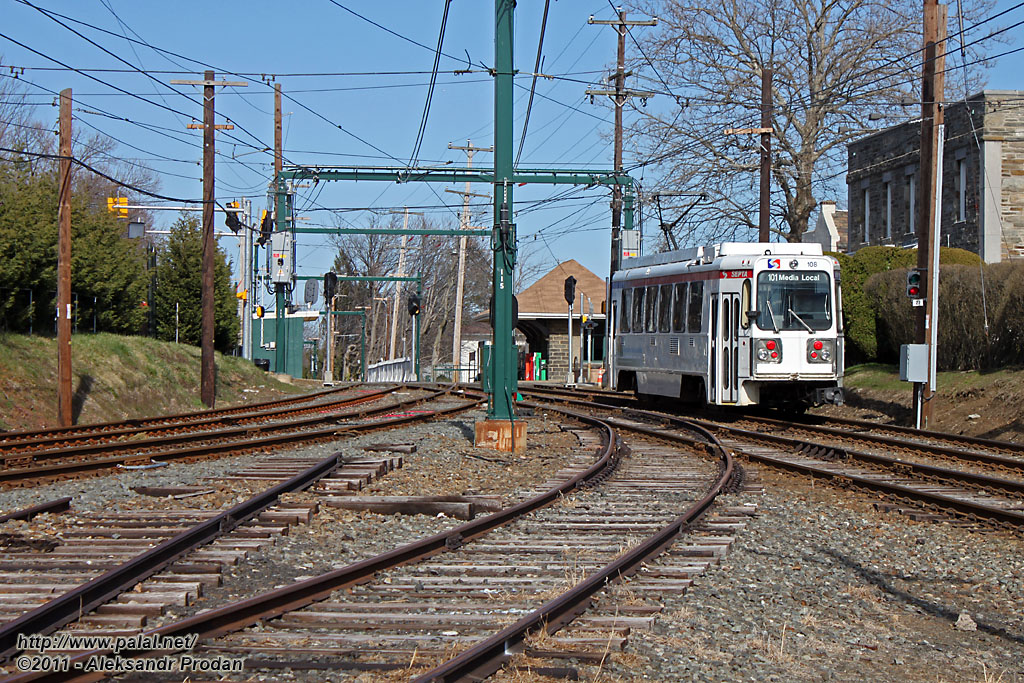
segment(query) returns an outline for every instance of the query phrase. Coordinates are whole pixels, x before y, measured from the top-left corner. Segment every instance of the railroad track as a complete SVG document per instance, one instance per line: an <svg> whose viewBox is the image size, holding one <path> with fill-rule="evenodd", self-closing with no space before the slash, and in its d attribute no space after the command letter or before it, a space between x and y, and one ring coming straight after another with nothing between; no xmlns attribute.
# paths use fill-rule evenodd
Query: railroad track
<svg viewBox="0 0 1024 683"><path fill-rule="evenodd" d="M171 416L168 422L162 423L157 419L142 420L146 425L129 425L125 423L109 423L96 426L84 425L79 432L57 434L20 432L21 438L8 441L0 440L0 468L25 466L33 462L64 457L76 450L84 454L101 451L107 448L127 447L142 440L186 434L200 434L239 425L259 424L350 407L381 399L395 392L397 386L378 390L356 390L356 394L341 395L336 391L313 394L310 400L287 399L281 404L270 403L243 408L236 408L225 414L218 411L190 413L186 416Z"/></svg>
<svg viewBox="0 0 1024 683"><path fill-rule="evenodd" d="M781 423L776 420L745 416L724 422L679 417L663 413L603 404L592 395L585 400L573 397L572 392L546 390L538 393L550 399L585 408L615 412L648 421L655 429L682 423L699 425L717 434L724 445L753 461L831 481L843 487L855 487L885 494L897 502L879 508L903 511L921 518L938 519L944 517L966 518L1006 527L1021 528L1024 524L1024 460L987 451L956 449L921 440L848 432L831 427ZM736 420L743 420L749 428L736 426ZM992 467L1001 474L984 471L982 467ZM531 388L521 391L528 396L536 393ZM613 424L623 424L615 418L607 418ZM1011 477L1001 475L1010 471Z"/></svg>
<svg viewBox="0 0 1024 683"><path fill-rule="evenodd" d="M610 425L574 414L597 430L578 431L584 452L536 492L511 507L350 566L148 631L149 636L198 635L200 645L189 655L247 656L246 668L383 670L410 667L449 656L454 649L463 653L422 675L421 680L474 680L509 663L536 668L538 662L559 662L552 670L566 672L566 657L598 664L634 629L649 626L658 606L638 606L635 599L684 590L691 580L720 558L751 509L721 509L709 513L716 497L733 475L731 458L705 431L676 436L674 447L631 436L629 453ZM89 651L72 658L68 674L16 676L10 680L96 680L74 670L74 664L104 654ZM632 607L602 593L612 584L632 576L628 586ZM682 532L696 534L683 543L673 543ZM139 650L121 654L134 657L156 653ZM708 452L721 464L708 463Z"/></svg>
<svg viewBox="0 0 1024 683"><path fill-rule="evenodd" d="M0 432L0 449L21 442L31 442L43 439L50 439L55 442L65 437L73 437L85 435L95 435L123 430L188 423L198 420L235 415L263 410L317 402L340 393L357 390L362 384L343 385L318 392L269 401L245 404L233 407L123 420L34 430L13 430Z"/></svg>
<svg viewBox="0 0 1024 683"><path fill-rule="evenodd" d="M158 466L162 463L251 451L283 446L331 440L380 417L412 409L417 405L447 394L448 389L439 389L388 404L379 404L388 391L370 394L371 400L361 396L349 400L355 403L377 400L377 405L342 412L339 408L317 406L313 415L273 421L260 417L252 424L242 424L201 432L191 432L145 436L132 440L90 444L34 452L21 457L31 457L34 462L28 465L0 469L0 486L28 486L58 478L88 475L123 468ZM415 419L415 413L405 413L406 420Z"/></svg>
<svg viewBox="0 0 1024 683"><path fill-rule="evenodd" d="M714 422L723 422L762 430L766 428L791 432L803 428L817 434L831 433L846 438L860 437L863 442L877 444L884 448L891 446L901 447L908 441L921 448L929 447L931 453L948 457L983 462L990 461L997 466L1008 462L1011 469L1018 469L1018 465L1024 465L1024 444L918 429L910 427L850 418L808 415L788 415L785 419L752 411L728 410L692 410L688 417L701 418ZM642 409L646 407L632 395L608 390L532 386L523 384L532 394L553 397L585 398L606 405Z"/></svg>
<svg viewBox="0 0 1024 683"><path fill-rule="evenodd" d="M336 454L324 459L270 457L235 473L234 481L242 480L249 486L275 485L223 512L167 507L126 512L108 511L80 514L74 525L65 525L61 542L24 552L6 552L0 560L0 624L0 657L8 657L17 650L17 634L45 634L71 622L86 629L134 628L170 607L191 602L207 587L218 585L223 567L235 564L270 543L293 526L310 520L320 501L287 501L288 495L313 487L329 503L329 496L353 491L402 464L401 457L342 459ZM447 406L351 426L346 433L350 435L441 417L477 406L478 401L447 401ZM62 506L38 507L9 517L24 520L41 512L66 507L66 498ZM210 481L169 491L209 488ZM164 496L167 492L157 490L149 493Z"/></svg>

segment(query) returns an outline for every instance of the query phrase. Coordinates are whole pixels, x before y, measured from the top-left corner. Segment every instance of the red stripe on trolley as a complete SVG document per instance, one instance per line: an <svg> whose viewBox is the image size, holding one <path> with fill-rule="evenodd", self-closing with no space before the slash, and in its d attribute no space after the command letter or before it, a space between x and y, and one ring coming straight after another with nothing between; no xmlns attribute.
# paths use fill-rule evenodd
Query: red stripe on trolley
<svg viewBox="0 0 1024 683"><path fill-rule="evenodd" d="M752 270L724 270L719 272L719 279L746 278L752 277Z"/></svg>

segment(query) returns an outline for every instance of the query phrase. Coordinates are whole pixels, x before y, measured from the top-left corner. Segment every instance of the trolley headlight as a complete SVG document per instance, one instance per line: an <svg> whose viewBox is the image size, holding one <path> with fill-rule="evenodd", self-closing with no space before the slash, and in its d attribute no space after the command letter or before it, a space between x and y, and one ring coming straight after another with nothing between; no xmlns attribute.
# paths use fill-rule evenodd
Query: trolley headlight
<svg viewBox="0 0 1024 683"><path fill-rule="evenodd" d="M809 339L807 342L807 361L813 363L831 363L834 351L834 340L828 339Z"/></svg>
<svg viewBox="0 0 1024 683"><path fill-rule="evenodd" d="M770 363L781 363L782 359L782 348L780 339L760 339L756 341L755 354L759 362Z"/></svg>

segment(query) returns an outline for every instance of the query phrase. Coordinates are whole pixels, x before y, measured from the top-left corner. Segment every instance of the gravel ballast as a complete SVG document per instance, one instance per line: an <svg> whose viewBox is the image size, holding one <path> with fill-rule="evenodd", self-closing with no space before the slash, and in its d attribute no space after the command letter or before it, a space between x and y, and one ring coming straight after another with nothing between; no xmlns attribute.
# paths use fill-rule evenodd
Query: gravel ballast
<svg viewBox="0 0 1024 683"><path fill-rule="evenodd" d="M802 479L762 470L766 493L730 496L730 502L757 502L759 510L721 565L699 578L685 595L669 598L652 634L633 633L625 657L613 657L605 667L609 680L786 681L1018 681L1024 679L1024 546L1018 534L942 523L915 522L901 515L876 513L867 494L812 485Z"/></svg>
<svg viewBox="0 0 1024 683"><path fill-rule="evenodd" d="M1024 541L1019 534L959 524L914 521L902 515L875 512L871 494L824 486L760 467L765 493L730 494L725 505L758 504L758 513L740 533L724 561L698 578L685 594L667 595L653 631L633 630L624 653L613 653L601 668L580 667L585 680L618 681L951 681L970 680L1008 683L1024 680ZM526 491L548 478L578 446L574 435L561 431L558 415L530 419L527 453L518 455L473 448L473 424L484 415L476 411L430 423L287 451L288 456L324 457L337 451L358 460L379 457L361 448L372 443L416 443L418 452L404 456L406 464L360 493L370 495L502 494L506 505L519 499L509 491ZM177 618L336 568L461 523L450 518L359 513L322 506L311 524L296 527L272 547L224 573L224 586L211 590L193 606L171 612L160 621ZM0 511L8 511L73 494L73 510L114 509L133 494L130 487L191 484L236 471L268 454L254 454L16 490L0 492ZM220 507L219 500L175 500L176 505ZM546 680L529 674L505 672L498 680Z"/></svg>

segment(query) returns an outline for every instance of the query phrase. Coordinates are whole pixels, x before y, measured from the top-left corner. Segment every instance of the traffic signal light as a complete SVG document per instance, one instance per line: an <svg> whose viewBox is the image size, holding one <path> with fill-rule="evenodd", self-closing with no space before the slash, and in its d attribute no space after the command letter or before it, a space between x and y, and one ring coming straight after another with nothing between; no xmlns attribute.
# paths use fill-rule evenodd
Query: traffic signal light
<svg viewBox="0 0 1024 683"><path fill-rule="evenodd" d="M239 219L237 212L231 211L225 211L225 225L235 233L237 234L243 225ZM229 209L239 209L239 202L229 202L225 207Z"/></svg>
<svg viewBox="0 0 1024 683"><path fill-rule="evenodd" d="M265 307L261 305L257 305L254 310L255 316L258 318L263 318L265 315Z"/></svg>
<svg viewBox="0 0 1024 683"><path fill-rule="evenodd" d="M107 197L107 203L108 211L116 214L118 218L128 218L128 208L127 210L128 199L123 197Z"/></svg>
<svg viewBox="0 0 1024 683"><path fill-rule="evenodd" d="M408 310L410 315L414 316L419 315L420 311L421 301L419 294L411 294L408 300Z"/></svg>
<svg viewBox="0 0 1024 683"><path fill-rule="evenodd" d="M565 279L564 286L564 296L568 305L572 306L575 300L575 290L577 282L576 277L570 276Z"/></svg>
<svg viewBox="0 0 1024 683"><path fill-rule="evenodd" d="M919 299L923 298L922 274L919 269L911 269L907 272L906 283L906 292L908 297L912 299Z"/></svg>

